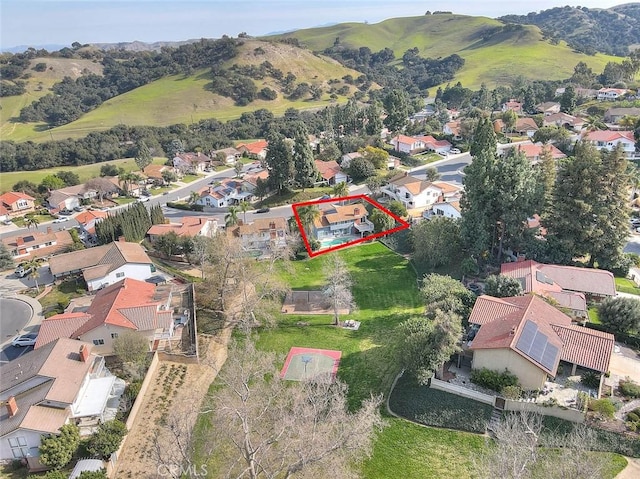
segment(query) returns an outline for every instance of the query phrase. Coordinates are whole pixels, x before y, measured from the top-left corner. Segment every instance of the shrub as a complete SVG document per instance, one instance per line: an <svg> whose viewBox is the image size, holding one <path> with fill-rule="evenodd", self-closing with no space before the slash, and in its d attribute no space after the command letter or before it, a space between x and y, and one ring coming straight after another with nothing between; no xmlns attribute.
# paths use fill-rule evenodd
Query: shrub
<svg viewBox="0 0 640 479"><path fill-rule="evenodd" d="M517 386L505 386L501 391L501 395L506 398L509 399L515 400L519 399L522 393L522 391L521 387Z"/></svg>
<svg viewBox="0 0 640 479"><path fill-rule="evenodd" d="M517 377L506 369L504 372L498 372L485 368L477 369L472 370L470 378L473 383L491 390L498 392L509 386L519 386L518 379Z"/></svg>
<svg viewBox="0 0 640 479"><path fill-rule="evenodd" d="M619 389L620 393L626 397L635 398L640 398L640 385L636 383L627 377L626 379L619 382Z"/></svg>
<svg viewBox="0 0 640 479"><path fill-rule="evenodd" d="M636 414L633 412L631 412L627 414L627 421L638 422L640 422L640 417Z"/></svg>
<svg viewBox="0 0 640 479"><path fill-rule="evenodd" d="M95 433L91 437L87 446L87 451L92 454L107 459L113 452L117 451L124 437L127 433L126 425L120 421L116 420L110 420L100 425Z"/></svg>
<svg viewBox="0 0 640 479"><path fill-rule="evenodd" d="M607 419L613 419L615 412L615 408L612 402L608 399L598 399L596 400L590 400L588 406L589 410L593 411L599 414L603 417Z"/></svg>
<svg viewBox="0 0 640 479"><path fill-rule="evenodd" d="M60 428L60 434L56 436L50 436L45 438L41 441L40 452L40 462L55 469L60 469L69 463L78 447L80 442L79 429L73 424L66 424Z"/></svg>
<svg viewBox="0 0 640 479"><path fill-rule="evenodd" d="M592 371L586 371L581 377L580 382L587 387L595 389L599 388L600 382L600 375Z"/></svg>

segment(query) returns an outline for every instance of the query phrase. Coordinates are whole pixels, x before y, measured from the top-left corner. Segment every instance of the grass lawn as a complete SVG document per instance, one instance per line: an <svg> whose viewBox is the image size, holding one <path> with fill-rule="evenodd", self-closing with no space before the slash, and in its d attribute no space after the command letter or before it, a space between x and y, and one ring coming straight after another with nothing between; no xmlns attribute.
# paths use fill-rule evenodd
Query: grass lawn
<svg viewBox="0 0 640 479"><path fill-rule="evenodd" d="M138 200L136 199L138 198L130 197L119 197L117 198L112 198L112 202L113 201L119 205L124 205L132 203Z"/></svg>
<svg viewBox="0 0 640 479"><path fill-rule="evenodd" d="M326 194L332 194L334 188L330 187L317 187L313 188L307 189L305 191L297 190L289 191L281 195L272 195L259 202L259 207L272 207L308 201L321 197Z"/></svg>
<svg viewBox="0 0 640 479"><path fill-rule="evenodd" d="M3 172L0 181L0 188L1 192L11 191L14 184L20 181L25 180L38 184L47 176L62 171L71 171L79 175L81 182L85 182L100 175L100 170L103 165L108 164L112 164L127 171L137 171L139 170L133 158L129 158L94 164L78 166L63 166L32 171L7 172ZM155 157L152 164L162 165L168 160L163 157Z"/></svg>
<svg viewBox="0 0 640 479"><path fill-rule="evenodd" d="M57 217L47 214L45 215L37 214L35 215L29 215L29 217L37 220L39 224L51 221ZM20 227L25 227L26 223L25 221L26 217L17 217L11 220L16 225Z"/></svg>
<svg viewBox="0 0 640 479"><path fill-rule="evenodd" d="M74 280L68 280L57 285L45 296L39 300L39 301L43 308L43 314L46 314L47 312L57 308L64 303L66 307L71 299L85 295L87 292L81 281L77 282Z"/></svg>
<svg viewBox="0 0 640 479"><path fill-rule="evenodd" d="M195 175L187 174L188 175L184 175L180 181L183 183L190 183L199 179L203 177L199 175Z"/></svg>
<svg viewBox="0 0 640 479"><path fill-rule="evenodd" d="M599 321L598 308L597 306L592 306L588 308L588 312L589 322L596 324L602 324L600 320Z"/></svg>
<svg viewBox="0 0 640 479"><path fill-rule="evenodd" d="M615 277L616 290L618 291L630 294L640 295L640 288L638 288L635 282L629 279L620 277Z"/></svg>

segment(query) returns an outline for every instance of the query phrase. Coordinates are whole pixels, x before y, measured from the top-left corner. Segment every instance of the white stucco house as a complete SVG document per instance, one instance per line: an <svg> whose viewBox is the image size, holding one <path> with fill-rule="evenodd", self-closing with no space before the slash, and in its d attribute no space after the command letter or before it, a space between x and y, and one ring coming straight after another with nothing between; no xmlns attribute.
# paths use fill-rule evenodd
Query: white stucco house
<svg viewBox="0 0 640 479"><path fill-rule="evenodd" d="M444 217L454 219L461 219L461 211L459 201L445 202L447 201L440 201L435 203L430 210L426 210L423 214L423 218L430 219L436 217Z"/></svg>
<svg viewBox="0 0 640 479"><path fill-rule="evenodd" d="M81 435L90 432L82 427L89 423L96 425L115 416L116 410L109 411L107 403L110 398L119 396L114 387L118 379L107 370L103 357L95 354L91 344L67 338L59 338L39 349L34 350L0 366L0 401L2 405L0 412L0 460L12 460L38 456L42 435L55 435L64 424L73 423L80 426Z"/></svg>
<svg viewBox="0 0 640 479"><path fill-rule="evenodd" d="M143 281L150 278L156 272L155 267L140 244L118 241L109 244L59 255L50 258L49 265L52 275L57 279L72 275L81 275L86 282L88 291L95 291L115 283L125 278L130 278Z"/></svg>
<svg viewBox="0 0 640 479"><path fill-rule="evenodd" d="M594 130L586 133L583 138L587 141L591 142L598 150L603 150L612 151L619 145L621 145L627 157L632 157L635 153L635 141L633 131Z"/></svg>
<svg viewBox="0 0 640 479"><path fill-rule="evenodd" d="M441 188L430 182L416 178L405 173L403 173L391 179L388 184L381 188L381 192L386 196L392 200L397 200L401 202L409 209L429 207L438 201L443 192Z"/></svg>

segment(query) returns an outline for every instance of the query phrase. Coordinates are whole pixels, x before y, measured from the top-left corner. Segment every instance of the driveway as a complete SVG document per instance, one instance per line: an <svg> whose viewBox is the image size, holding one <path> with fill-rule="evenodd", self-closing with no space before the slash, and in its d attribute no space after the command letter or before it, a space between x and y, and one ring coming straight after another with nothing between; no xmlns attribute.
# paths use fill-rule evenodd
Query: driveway
<svg viewBox="0 0 640 479"><path fill-rule="evenodd" d="M0 295L5 296L14 294L29 288L34 287L35 283L31 277L20 278L12 271L5 271L1 277L0 275ZM47 263L42 265L39 269L38 285L40 286L53 283L54 279L51 274Z"/></svg>

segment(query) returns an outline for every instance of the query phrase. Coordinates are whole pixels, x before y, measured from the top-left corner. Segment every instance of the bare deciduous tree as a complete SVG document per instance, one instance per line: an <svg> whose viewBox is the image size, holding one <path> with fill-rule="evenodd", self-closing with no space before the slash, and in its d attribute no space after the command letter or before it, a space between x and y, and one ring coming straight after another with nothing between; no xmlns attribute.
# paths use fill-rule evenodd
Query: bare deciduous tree
<svg viewBox="0 0 640 479"><path fill-rule="evenodd" d="M210 239L205 269L208 280L197 285L198 303L199 308L223 317L226 323L246 329L258 325L269 325L275 317L274 308L280 309L280 298L289 289L277 273L276 268L283 267L281 263L289 258L290 254L288 248L272 247L261 261L257 261L243 250L240 241L236 238L221 234Z"/></svg>
<svg viewBox="0 0 640 479"><path fill-rule="evenodd" d="M241 345L232 342L227 361L217 378L221 386L214 394L212 408L209 412L215 433L210 439L214 448L232 448L236 454L225 454L228 460L220 474L226 477L271 478L289 478L303 473L305 477L326 477L330 470L332 478L345 478L355 476L351 468L354 462L369 455L375 434L384 425L379 413L381 397L372 397L364 402L359 410L352 413L348 412L346 395L348 386L339 381L322 380L287 383L280 378L275 354L256 350L251 338L247 337Z"/></svg>
<svg viewBox="0 0 640 479"><path fill-rule="evenodd" d="M112 182L105 178L101 177L97 177L90 180L85 183L85 187L87 190L91 190L95 191L102 205L105 195L112 192L116 190L115 186Z"/></svg>
<svg viewBox="0 0 640 479"><path fill-rule="evenodd" d="M526 479L536 477L559 477L573 479L594 479L602 477L606 466L606 457L601 454L590 452L595 446L595 433L582 425L576 426L570 434L566 435L553 434L549 435L542 435L542 416L529 413L509 413L494 430L495 443L485 450L475 464L476 472L480 478Z"/></svg>
<svg viewBox="0 0 640 479"><path fill-rule="evenodd" d="M351 290L352 281L346 264L339 255L334 253L328 256L324 264L323 271L326 278L327 282L322 292L326 305L332 309L334 316L334 325L339 325L339 311L345 309L351 309L355 308L355 304Z"/></svg>

